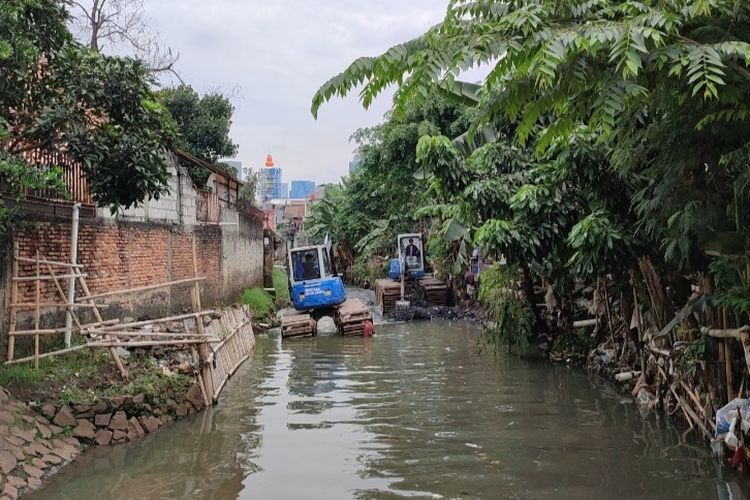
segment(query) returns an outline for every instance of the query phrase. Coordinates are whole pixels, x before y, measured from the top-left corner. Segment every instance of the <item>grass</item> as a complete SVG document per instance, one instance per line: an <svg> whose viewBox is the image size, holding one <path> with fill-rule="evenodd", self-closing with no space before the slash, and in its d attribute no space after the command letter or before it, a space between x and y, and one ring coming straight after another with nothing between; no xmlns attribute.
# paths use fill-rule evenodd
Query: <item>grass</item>
<svg viewBox="0 0 750 500"><path fill-rule="evenodd" d="M241 302L249 306L255 318L262 319L272 315L274 310L274 301L271 295L261 288L246 289L242 296Z"/></svg>
<svg viewBox="0 0 750 500"><path fill-rule="evenodd" d="M132 352L126 363L131 376L130 380L122 381L108 351L101 349L83 350L41 360L39 370L35 370L32 363L4 366L0 365L0 385L10 390L17 397L21 399L43 401L54 401L59 404L82 403L90 403L102 397L111 396L145 394L150 401L159 401L165 398L166 389L172 388L177 392L186 390L190 383L190 378L183 375L166 376L162 374L157 363L149 354L136 351Z"/></svg>
<svg viewBox="0 0 750 500"><path fill-rule="evenodd" d="M35 370L32 364L25 364L8 365L0 367L0 386L8 386L16 384L36 384L41 382L44 378L44 373L40 370Z"/></svg>
<svg viewBox="0 0 750 500"><path fill-rule="evenodd" d="M275 291L275 303L278 308L285 307L290 301L288 279L287 273L279 269L275 268L273 270L273 284Z"/></svg>

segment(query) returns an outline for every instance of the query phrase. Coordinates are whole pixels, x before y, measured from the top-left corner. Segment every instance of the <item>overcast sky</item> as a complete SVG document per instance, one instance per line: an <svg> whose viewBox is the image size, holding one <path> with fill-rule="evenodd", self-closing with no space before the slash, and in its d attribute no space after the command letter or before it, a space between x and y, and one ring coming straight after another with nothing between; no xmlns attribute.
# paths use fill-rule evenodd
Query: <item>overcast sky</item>
<svg viewBox="0 0 750 500"><path fill-rule="evenodd" d="M296 179L312 180L318 183L338 181L346 172L355 147L348 139L357 128L378 124L391 104L390 95L382 97L367 111L363 110L356 95L324 105L316 122L309 113L312 95L324 81L338 73L359 56L379 54L395 44L417 36L442 19L447 4L446 0L177 0L145 0L145 6L153 28L159 31L164 41L181 55L178 68L183 79L201 93L213 89L235 94L233 101L236 107L231 135L239 147L238 160L255 169L260 168L270 147L277 165L283 168L284 183Z"/></svg>

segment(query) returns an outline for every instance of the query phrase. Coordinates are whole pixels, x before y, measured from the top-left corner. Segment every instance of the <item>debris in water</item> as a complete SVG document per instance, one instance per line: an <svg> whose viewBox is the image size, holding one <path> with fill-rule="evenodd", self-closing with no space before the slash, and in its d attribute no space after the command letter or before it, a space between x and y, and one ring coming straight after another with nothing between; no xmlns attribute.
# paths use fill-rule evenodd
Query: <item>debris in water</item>
<svg viewBox="0 0 750 500"><path fill-rule="evenodd" d="M472 448L477 449L481 449L482 447L482 446L472 443L465 443L466 446Z"/></svg>

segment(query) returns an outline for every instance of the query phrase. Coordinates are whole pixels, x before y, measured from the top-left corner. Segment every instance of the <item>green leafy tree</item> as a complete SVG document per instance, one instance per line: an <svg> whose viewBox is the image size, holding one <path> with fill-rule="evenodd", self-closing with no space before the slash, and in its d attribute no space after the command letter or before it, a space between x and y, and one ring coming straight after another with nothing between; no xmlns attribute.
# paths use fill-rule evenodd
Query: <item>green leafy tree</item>
<svg viewBox="0 0 750 500"><path fill-rule="evenodd" d="M233 142L229 135L234 107L228 98L217 92L213 92L200 96L190 85L181 85L174 88L166 89L159 92L160 100L166 107L176 123L179 134L177 145L184 150L201 159L216 164L220 158L231 158L237 155L238 145ZM187 165L194 180L202 184L208 176L208 172L203 169ZM233 170L227 168L230 173L234 174Z"/></svg>
<svg viewBox="0 0 750 500"><path fill-rule="evenodd" d="M0 5L0 146L3 154L0 160L0 174L6 184L5 191L14 192L18 188L7 183L26 182L38 175L9 173L28 166L24 154L29 151L62 152L82 165L94 197L101 206L110 206L113 211L120 207L130 207L147 198L157 198L167 190L168 170L163 152L175 136L167 112L154 98L151 88L154 83L149 71L139 62L131 59L102 56L74 42L65 25L68 15L60 3L25 0L10 0Z"/></svg>
<svg viewBox="0 0 750 500"><path fill-rule="evenodd" d="M509 195L506 216L479 217L478 240L508 248L543 264L539 249L565 258L546 262L561 275L567 266L575 273L594 276L617 271L631 260L633 252L659 254L674 271L709 271L706 250L727 254L750 252L749 172L747 168L750 115L750 4L733 0L681 0L668 2L515 0L451 0L444 21L413 40L397 45L379 56L362 58L324 84L313 98L313 115L324 102L358 88L365 108L390 85L396 84L395 114L439 91L475 103L475 118L464 145L485 137L485 131L509 124L514 145L533 152L531 174ZM456 170L455 152L446 147L429 153L435 163L447 166L447 177L460 188L459 202L471 199L472 175L482 174L482 166ZM462 70L481 65L488 67L489 74L478 86L459 81ZM599 155L571 157L582 130L591 136L590 147L601 148ZM556 200L562 188L564 203L556 209L548 200ZM607 178L620 180L622 197ZM609 193L597 188L597 184L610 185ZM492 193L502 194L503 186L494 186ZM489 176L485 184L503 180Z"/></svg>
<svg viewBox="0 0 750 500"><path fill-rule="evenodd" d="M308 231L320 238L327 234L346 249L341 251L351 256L347 260L369 257L372 253L387 254L392 251L397 233L416 231L419 227L419 211L432 202L430 195L430 181L424 176L416 155L417 145L421 137L431 134L460 134L469 128L464 106L437 94L431 101L406 107L405 112L399 115L389 113L382 124L370 128L358 130L353 136L358 146L358 154L361 160L357 169L338 187L327 189L325 199L313 205L310 218L306 224Z"/></svg>

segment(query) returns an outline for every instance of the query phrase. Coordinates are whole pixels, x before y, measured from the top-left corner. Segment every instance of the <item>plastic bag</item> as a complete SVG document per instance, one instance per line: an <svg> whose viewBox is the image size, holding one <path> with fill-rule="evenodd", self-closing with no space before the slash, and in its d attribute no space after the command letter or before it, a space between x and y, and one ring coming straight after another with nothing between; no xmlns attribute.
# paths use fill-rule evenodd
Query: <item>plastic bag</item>
<svg viewBox="0 0 750 500"><path fill-rule="evenodd" d="M732 421L736 416L736 413L739 408L742 421L742 430L744 431L748 430L746 427L746 421L750 426L750 411L748 407L748 400L741 398L735 398L716 412L716 435L723 434L729 432Z"/></svg>

